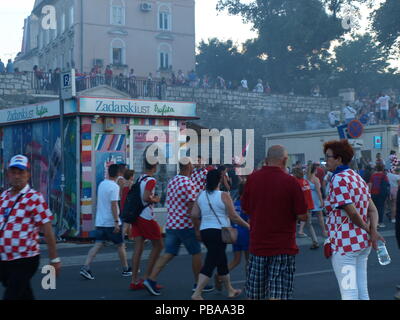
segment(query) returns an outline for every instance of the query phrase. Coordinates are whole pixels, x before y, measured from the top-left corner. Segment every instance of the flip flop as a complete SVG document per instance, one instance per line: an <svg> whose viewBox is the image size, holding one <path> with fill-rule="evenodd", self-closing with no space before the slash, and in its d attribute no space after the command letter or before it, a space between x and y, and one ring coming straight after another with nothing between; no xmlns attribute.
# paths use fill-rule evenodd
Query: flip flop
<svg viewBox="0 0 400 320"><path fill-rule="evenodd" d="M236 293L232 296L228 296L228 299L234 299L238 297L242 292L242 290L240 289L236 289L235 292Z"/></svg>

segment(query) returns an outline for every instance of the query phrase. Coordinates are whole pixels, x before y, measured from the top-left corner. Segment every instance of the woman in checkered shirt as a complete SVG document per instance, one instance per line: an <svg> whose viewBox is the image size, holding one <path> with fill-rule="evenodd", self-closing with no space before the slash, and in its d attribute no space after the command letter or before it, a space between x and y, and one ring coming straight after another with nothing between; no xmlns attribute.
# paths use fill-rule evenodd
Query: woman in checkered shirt
<svg viewBox="0 0 400 320"><path fill-rule="evenodd" d="M334 173L329 183L329 193L325 203L328 214L327 223L332 251L332 265L339 284L342 300L369 300L367 280L367 262L371 249L371 245L377 250L377 240L384 240L377 231L378 219L378 212L371 198L368 187L364 180L348 166L354 155L354 151L347 140L331 141L324 144L324 151L328 170Z"/></svg>

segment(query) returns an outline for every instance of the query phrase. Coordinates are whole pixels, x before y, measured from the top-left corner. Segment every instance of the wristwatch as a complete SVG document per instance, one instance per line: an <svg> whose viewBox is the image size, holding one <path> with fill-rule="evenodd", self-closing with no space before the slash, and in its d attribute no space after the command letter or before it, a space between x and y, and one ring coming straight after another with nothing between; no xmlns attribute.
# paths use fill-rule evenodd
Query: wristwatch
<svg viewBox="0 0 400 320"><path fill-rule="evenodd" d="M51 259L50 258L50 263L53 264L60 263L61 261L61 260L58 256L57 258Z"/></svg>

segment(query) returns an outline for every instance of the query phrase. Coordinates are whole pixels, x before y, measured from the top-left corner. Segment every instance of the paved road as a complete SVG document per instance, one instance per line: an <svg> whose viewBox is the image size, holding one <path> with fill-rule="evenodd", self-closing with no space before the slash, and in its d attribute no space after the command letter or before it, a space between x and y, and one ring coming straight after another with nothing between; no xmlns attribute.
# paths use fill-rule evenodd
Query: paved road
<svg viewBox="0 0 400 320"><path fill-rule="evenodd" d="M83 279L79 274L79 270L91 245L59 244L59 252L63 262L62 276L58 278L56 290L42 290L41 285L42 275L39 271L33 279L33 285L37 299L52 300L65 300L72 299L83 300L87 299L96 300L186 300L190 298L193 281L191 269L191 257L186 255L186 251L182 249L181 256L176 257L164 270L159 277L159 282L165 286L160 297L150 296L145 290L137 291L128 290L130 279L122 277L117 255L114 247L105 247L98 256L92 266L96 279L92 281ZM297 258L294 298L304 300L331 300L340 299L337 283L331 267L330 260L324 259L322 249L314 251L309 249L310 239L297 239L301 251ZM369 287L371 299L382 300L392 300L395 292L395 285L400 283L400 251L397 247L392 227L383 233L387 241L387 246L393 262L387 266L380 266L374 251L370 255L368 266ZM245 276L243 263L233 271L231 277L235 286L243 289ZM225 299L225 294L218 292L204 294L205 299L214 300ZM148 251L146 249L141 268L144 271ZM44 248L42 256L42 264L46 262L46 251ZM0 297L3 293L3 288L0 288ZM128 249L129 256L133 250ZM128 248L132 247L132 243L128 244ZM244 299L243 295L239 298Z"/></svg>

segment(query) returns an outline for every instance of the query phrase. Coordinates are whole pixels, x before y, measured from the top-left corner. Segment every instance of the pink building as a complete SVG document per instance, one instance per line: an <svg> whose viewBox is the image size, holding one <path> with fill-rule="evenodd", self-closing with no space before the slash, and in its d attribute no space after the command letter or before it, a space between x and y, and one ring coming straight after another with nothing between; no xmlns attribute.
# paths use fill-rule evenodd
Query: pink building
<svg viewBox="0 0 400 320"><path fill-rule="evenodd" d="M89 72L93 66L97 65L101 66L104 72L106 65L111 65L115 75L121 73L128 74L133 67L137 76L148 76L150 71L156 78L167 74L172 70L176 72L180 69L185 72L195 68L195 5L194 0L42 0L36 0L32 13L25 21L24 36L21 53L17 57L15 65L22 71L31 71L34 65L45 71L59 67L63 69L68 69L73 66L79 71ZM55 28L46 30L43 26L45 16L42 12L42 8L49 5L55 7Z"/></svg>

